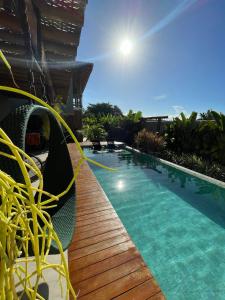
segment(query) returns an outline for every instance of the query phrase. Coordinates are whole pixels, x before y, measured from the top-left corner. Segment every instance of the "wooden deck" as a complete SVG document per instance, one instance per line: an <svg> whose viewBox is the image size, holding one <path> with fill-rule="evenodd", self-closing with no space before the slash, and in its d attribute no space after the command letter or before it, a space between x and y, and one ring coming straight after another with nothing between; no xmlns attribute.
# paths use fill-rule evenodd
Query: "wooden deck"
<svg viewBox="0 0 225 300"><path fill-rule="evenodd" d="M84 300L107 300L111 299L124 300L143 300L147 299L156 300L160 300L165 299L157 283L150 272L123 225L87 163L82 166L77 183L77 210L76 229L73 241L68 251L69 267L71 280L79 299ZM73 144L69 144L69 148L73 164L76 165L78 154Z"/></svg>

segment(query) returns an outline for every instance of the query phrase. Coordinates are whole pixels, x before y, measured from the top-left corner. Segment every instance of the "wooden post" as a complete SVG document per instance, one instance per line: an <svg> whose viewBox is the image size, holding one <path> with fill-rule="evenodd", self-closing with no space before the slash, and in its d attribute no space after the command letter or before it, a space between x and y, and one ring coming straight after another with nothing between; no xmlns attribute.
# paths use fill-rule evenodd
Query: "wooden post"
<svg viewBox="0 0 225 300"><path fill-rule="evenodd" d="M158 121L157 124L157 132L161 133L160 132L161 128L161 123L162 119L160 117L156 120Z"/></svg>

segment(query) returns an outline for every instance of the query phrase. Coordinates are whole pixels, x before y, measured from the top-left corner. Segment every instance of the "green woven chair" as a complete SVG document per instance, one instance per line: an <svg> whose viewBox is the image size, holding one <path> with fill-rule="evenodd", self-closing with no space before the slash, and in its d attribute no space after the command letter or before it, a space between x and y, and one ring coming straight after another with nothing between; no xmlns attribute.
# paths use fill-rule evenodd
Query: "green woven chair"
<svg viewBox="0 0 225 300"><path fill-rule="evenodd" d="M25 139L28 122L31 116L38 113L45 114L48 116L50 125L49 152L45 165L43 173L44 186L44 190L52 194L57 195L66 189L73 176L73 170L67 146L61 127L58 122L50 111L42 106L34 105L22 105L9 114L0 124L0 126L8 135L14 143L16 145L25 151ZM63 249L66 250L70 244L73 236L75 225L75 183L70 189L66 195L61 198L57 203L57 207L47 210L51 216L54 228L63 245ZM24 181L22 173L17 162L6 158L0 157L0 169L8 173L17 181L23 183ZM50 254L55 254L59 253L58 248L53 240L50 251ZM10 153L10 150L4 145L0 144L0 150Z"/></svg>

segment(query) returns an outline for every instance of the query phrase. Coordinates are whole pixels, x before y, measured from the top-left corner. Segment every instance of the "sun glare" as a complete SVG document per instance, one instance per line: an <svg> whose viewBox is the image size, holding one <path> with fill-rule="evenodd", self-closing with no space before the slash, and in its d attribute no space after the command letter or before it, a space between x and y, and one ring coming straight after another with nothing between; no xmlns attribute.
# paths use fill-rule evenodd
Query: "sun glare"
<svg viewBox="0 0 225 300"><path fill-rule="evenodd" d="M121 54L123 54L125 56L129 56L131 54L133 47L133 45L131 41L127 39L123 41L120 46L120 50Z"/></svg>
<svg viewBox="0 0 225 300"><path fill-rule="evenodd" d="M122 190L124 187L124 181L123 180L119 180L116 185L118 190Z"/></svg>

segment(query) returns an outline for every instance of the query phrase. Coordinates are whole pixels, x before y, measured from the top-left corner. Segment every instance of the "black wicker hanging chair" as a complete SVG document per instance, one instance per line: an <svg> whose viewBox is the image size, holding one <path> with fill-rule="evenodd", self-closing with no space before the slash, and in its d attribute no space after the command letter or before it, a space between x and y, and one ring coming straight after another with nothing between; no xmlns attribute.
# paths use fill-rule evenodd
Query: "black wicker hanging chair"
<svg viewBox="0 0 225 300"><path fill-rule="evenodd" d="M0 126L7 134L11 139L15 145L25 151L25 142L28 123L32 115L40 113L47 115L50 124L49 151L43 171L44 190L54 195L57 195L66 189L73 176L73 170L66 142L62 129L60 125L52 113L48 109L38 105L23 105L18 107L8 115L1 121ZM73 236L75 225L75 183L67 193L57 202L57 206L48 210L51 217L54 228L65 250L69 247ZM6 172L18 182L24 183L24 178L17 162L4 157L0 157L0 169ZM57 246L53 240L50 250L50 254L55 254L59 253ZM0 143L0 150L9 153L10 151L7 147Z"/></svg>

